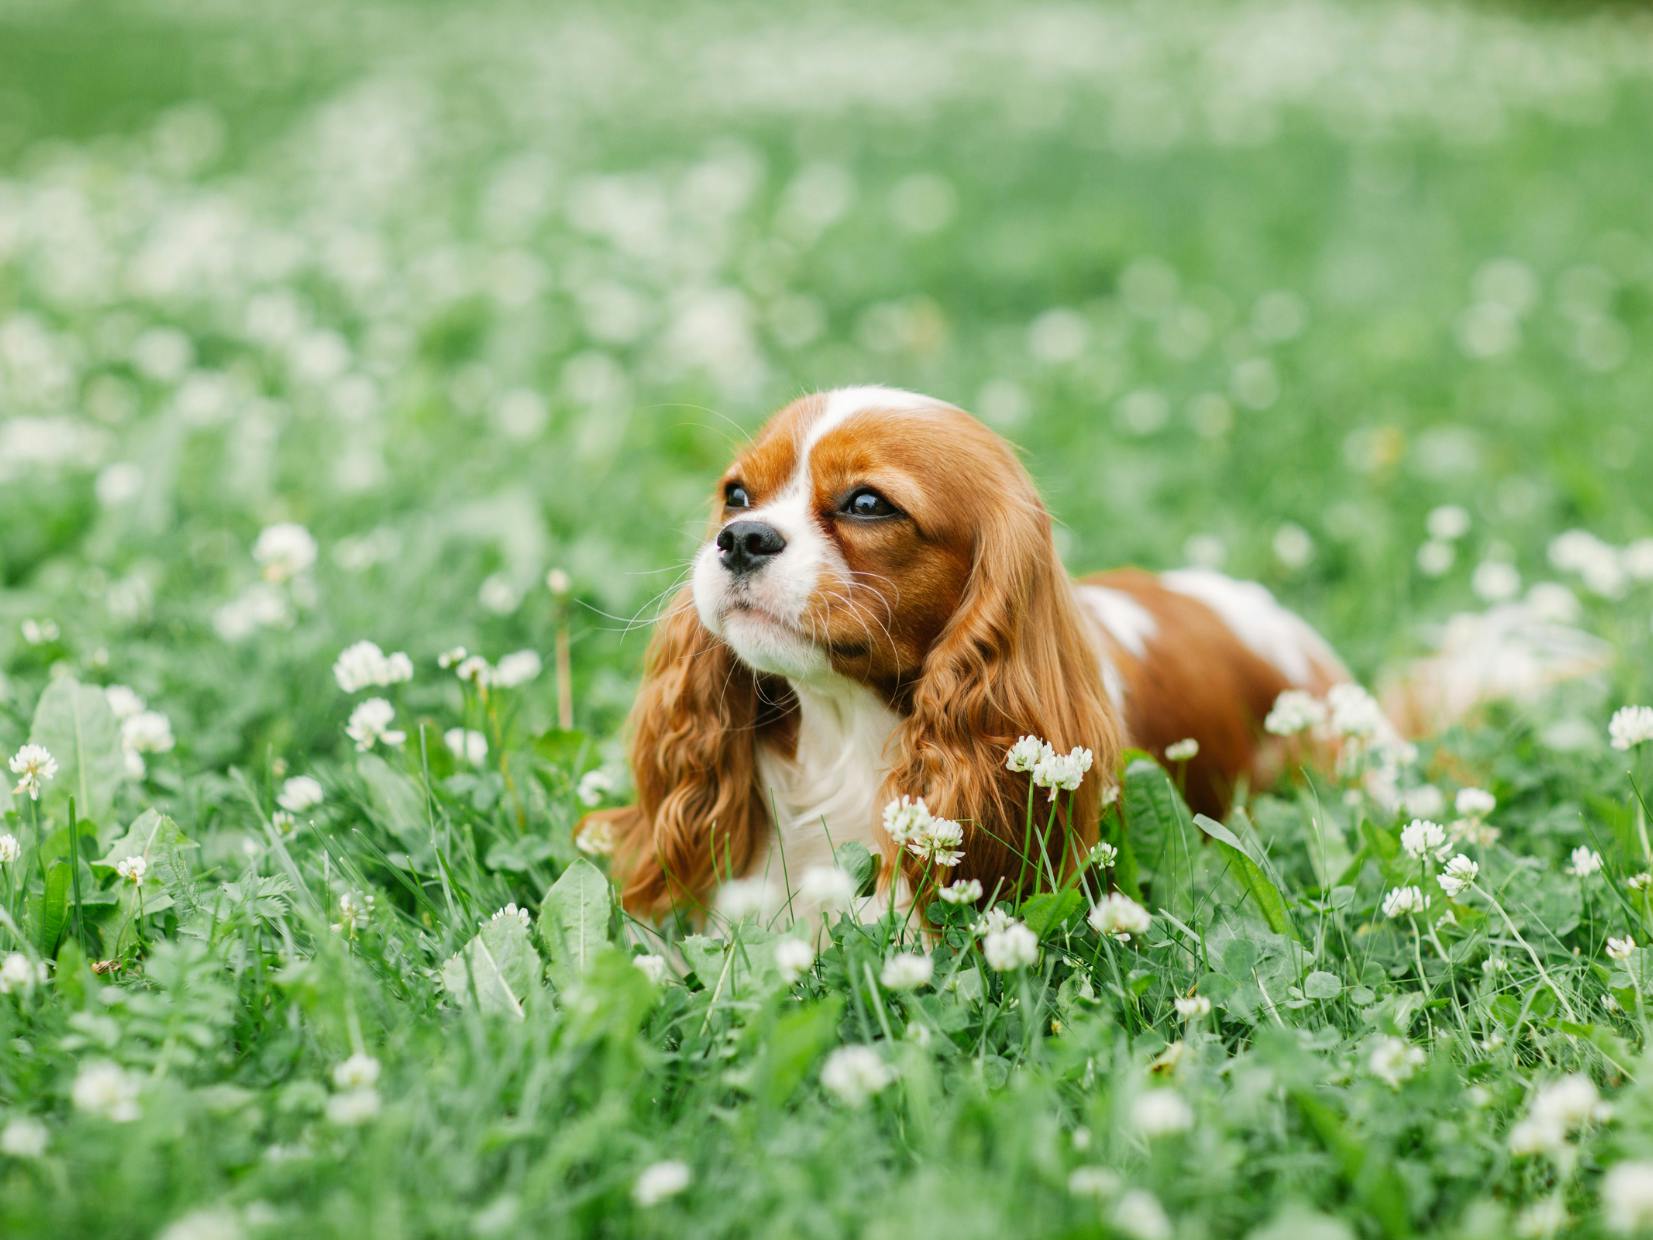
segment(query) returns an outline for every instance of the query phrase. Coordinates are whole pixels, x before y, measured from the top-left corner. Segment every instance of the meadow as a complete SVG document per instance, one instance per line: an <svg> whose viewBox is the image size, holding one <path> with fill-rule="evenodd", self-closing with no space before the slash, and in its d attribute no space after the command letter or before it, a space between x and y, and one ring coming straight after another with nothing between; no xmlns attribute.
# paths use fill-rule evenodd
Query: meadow
<svg viewBox="0 0 1653 1240"><path fill-rule="evenodd" d="M1140 1240L1636 1234L1653 1230L1653 1058L1648 1055L1650 718L1620 711L1653 701L1653 20L1636 6L1328 3L763 5L47 3L7 0L0 21L0 775L0 1234L197 1239L289 1235L1120 1236ZM1304 772L1220 823L1190 817L1170 771L1133 759L1086 884L993 914L937 902L926 929L840 920L813 951L811 928L718 921L659 946L615 910L603 855L575 844L581 814L625 799L624 727L652 617L678 581L732 443L799 392L861 381L912 387L963 404L1019 445L1054 514L1070 568L1200 563L1264 582L1319 626L1369 682L1430 649L1453 614L1513 605L1600 637L1605 670L1429 738L1395 771ZM1148 923L1089 915L1105 885L1145 904Z"/></svg>

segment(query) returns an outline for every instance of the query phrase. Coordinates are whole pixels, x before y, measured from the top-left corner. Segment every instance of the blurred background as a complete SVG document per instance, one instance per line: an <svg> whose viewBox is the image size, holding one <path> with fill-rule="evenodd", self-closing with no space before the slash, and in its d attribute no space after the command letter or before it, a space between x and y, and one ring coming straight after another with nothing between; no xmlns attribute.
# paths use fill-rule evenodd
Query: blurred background
<svg viewBox="0 0 1653 1240"><path fill-rule="evenodd" d="M1646 610L1611 605L1653 568L1653 236L1653 21L1642 7L1256 3L1130 4L426 4L2 3L0 28L0 702L19 721L48 670L64 663L165 698L197 770L264 752L336 747L343 717L326 666L360 636L426 660L458 642L490 652L552 644L551 568L569 574L578 721L608 737L629 703L649 617L690 551L730 446L776 405L813 388L874 381L921 389L967 406L1020 445L1055 514L1071 568L1204 563L1263 580L1316 620L1364 673L1417 646L1431 620L1553 582L1546 604L1645 652ZM314 573L273 585L250 554L260 529L291 520L320 543Z"/></svg>

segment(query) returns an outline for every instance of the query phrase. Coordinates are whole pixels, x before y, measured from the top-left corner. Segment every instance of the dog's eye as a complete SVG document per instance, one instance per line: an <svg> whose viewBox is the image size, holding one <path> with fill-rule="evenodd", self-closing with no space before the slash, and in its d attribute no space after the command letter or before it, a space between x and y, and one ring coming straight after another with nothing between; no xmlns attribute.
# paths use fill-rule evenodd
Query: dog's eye
<svg viewBox="0 0 1653 1240"><path fill-rule="evenodd" d="M860 488L849 495L844 501L839 510L842 514L865 519L874 519L900 515L899 510L876 491L870 488Z"/></svg>
<svg viewBox="0 0 1653 1240"><path fill-rule="evenodd" d="M750 496L744 487L738 483L731 482L725 486L725 506L731 508L749 508L751 504Z"/></svg>

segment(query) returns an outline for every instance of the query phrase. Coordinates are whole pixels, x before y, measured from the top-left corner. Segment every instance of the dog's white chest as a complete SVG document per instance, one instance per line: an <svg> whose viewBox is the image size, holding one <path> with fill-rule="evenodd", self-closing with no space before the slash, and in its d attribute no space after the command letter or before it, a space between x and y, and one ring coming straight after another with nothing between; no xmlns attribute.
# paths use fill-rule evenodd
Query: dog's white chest
<svg viewBox="0 0 1653 1240"><path fill-rule="evenodd" d="M847 682L796 688L801 713L795 754L789 758L767 749L760 751L758 766L759 791L774 823L768 842L755 858L747 877L765 881L773 888L772 905L776 927L793 922L815 924L821 911L802 878L812 868L833 866L835 847L856 841L876 855L882 850L880 792L889 767L888 746L900 719L872 690Z"/></svg>

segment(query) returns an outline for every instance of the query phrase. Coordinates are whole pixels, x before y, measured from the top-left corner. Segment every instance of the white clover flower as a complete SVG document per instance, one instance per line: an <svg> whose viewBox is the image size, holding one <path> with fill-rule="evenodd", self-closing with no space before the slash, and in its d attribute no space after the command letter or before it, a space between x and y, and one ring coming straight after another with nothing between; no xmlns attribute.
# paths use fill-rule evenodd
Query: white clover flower
<svg viewBox="0 0 1653 1240"><path fill-rule="evenodd" d="M263 529L254 544L253 559L260 565L264 578L271 583L278 584L290 580L311 568L317 559L317 543L306 528L295 523L279 523Z"/></svg>
<svg viewBox="0 0 1653 1240"><path fill-rule="evenodd" d="M963 879L939 888L937 894L945 903L957 905L977 903L982 897L984 889L980 881L975 879Z"/></svg>
<svg viewBox="0 0 1653 1240"><path fill-rule="evenodd" d="M140 886L145 882L148 867L146 858L141 854L134 854L117 861L115 868L117 875L122 879L131 883L135 886Z"/></svg>
<svg viewBox="0 0 1653 1240"><path fill-rule="evenodd" d="M1478 865L1474 860L1463 854L1457 854L1446 865L1442 874L1437 877L1437 882L1448 897L1455 898L1471 885L1478 876Z"/></svg>
<svg viewBox="0 0 1653 1240"><path fill-rule="evenodd" d="M1458 815L1464 818L1478 821L1490 816L1496 807L1496 799L1491 793L1479 788L1467 787L1456 792L1455 808Z"/></svg>
<svg viewBox="0 0 1653 1240"><path fill-rule="evenodd" d="M135 753L162 753L171 751L176 744L168 717L158 711L144 710L125 719L121 725L122 741L127 751Z"/></svg>
<svg viewBox="0 0 1653 1240"><path fill-rule="evenodd" d="M1018 921L1011 921L1001 928L989 931L983 938L982 949L990 968L998 972L1008 972L1031 966L1038 959L1039 939L1030 928Z"/></svg>
<svg viewBox="0 0 1653 1240"><path fill-rule="evenodd" d="M117 684L113 684L105 687L104 692L106 701L118 721L123 721L141 713L147 708L144 699L128 686Z"/></svg>
<svg viewBox="0 0 1653 1240"><path fill-rule="evenodd" d="M633 965L656 986L665 984L671 975L668 963L661 955L645 953L632 958Z"/></svg>
<svg viewBox="0 0 1653 1240"><path fill-rule="evenodd" d="M368 919L375 904L375 897L371 894L361 895L347 891L341 895L338 902L339 910L339 921L331 925L334 931L352 936Z"/></svg>
<svg viewBox="0 0 1653 1240"><path fill-rule="evenodd" d="M289 626L292 621L292 612L287 599L282 592L267 584L255 583L216 610L213 619L215 629L223 640L233 643L245 641L260 629Z"/></svg>
<svg viewBox="0 0 1653 1240"><path fill-rule="evenodd" d="M1179 1018L1186 1022L1192 1022L1209 1016L1212 1010L1211 1001L1205 996L1196 994L1191 996L1175 998L1174 1005Z"/></svg>
<svg viewBox="0 0 1653 1240"><path fill-rule="evenodd" d="M515 920L525 928L529 928L532 923L530 915L527 910L520 907L514 902L510 902L492 914L490 921L495 923L505 920Z"/></svg>
<svg viewBox="0 0 1653 1240"><path fill-rule="evenodd" d="M760 916L776 907L777 902L775 888L768 880L760 877L731 879L721 884L717 890L716 905L719 912L730 921L740 921L746 918Z"/></svg>
<svg viewBox="0 0 1653 1240"><path fill-rule="evenodd" d="M572 591L572 581L570 575L564 569L554 568L548 571L545 581L546 587L551 594L558 599L564 598Z"/></svg>
<svg viewBox="0 0 1653 1240"><path fill-rule="evenodd" d="M412 680L413 666L410 657L402 651L387 656L376 643L362 639L341 652L333 666L334 679L344 693L354 693L369 687L384 687Z"/></svg>
<svg viewBox="0 0 1653 1240"><path fill-rule="evenodd" d="M1146 933L1151 923L1151 916L1145 908L1121 892L1115 891L1109 893L1089 911L1087 918L1089 925L1098 933L1127 943L1133 935Z"/></svg>
<svg viewBox="0 0 1653 1240"><path fill-rule="evenodd" d="M934 967L933 961L928 955L913 953L902 953L890 957L884 964L880 977L883 987L893 991L904 991L915 990L928 984L933 977Z"/></svg>
<svg viewBox="0 0 1653 1240"><path fill-rule="evenodd" d="M1300 569L1306 566L1314 556L1315 545L1313 538L1307 530L1294 522L1287 522L1278 527L1271 540L1271 548L1281 564L1290 569Z"/></svg>
<svg viewBox="0 0 1653 1240"><path fill-rule="evenodd" d="M848 908L853 904L857 887L854 877L838 866L811 866L804 870L799 880L799 894L804 902L824 912Z"/></svg>
<svg viewBox="0 0 1653 1240"><path fill-rule="evenodd" d="M21 851L21 846L16 836L10 833L0 832L0 865L7 865L15 863L19 858Z"/></svg>
<svg viewBox="0 0 1653 1240"><path fill-rule="evenodd" d="M1416 555L1416 561L1419 571L1429 578L1440 578L1450 571L1456 559L1456 552L1452 544L1431 539L1420 545Z"/></svg>
<svg viewBox="0 0 1653 1240"><path fill-rule="evenodd" d="M1513 1221L1514 1233L1523 1240L1545 1240L1558 1234L1571 1220L1563 1198L1558 1195L1544 1198L1528 1206L1519 1212Z"/></svg>
<svg viewBox="0 0 1653 1240"><path fill-rule="evenodd" d="M1605 947L1606 953L1610 958L1621 961L1628 960L1635 951L1636 945L1632 936L1628 935L1621 938L1608 937Z"/></svg>
<svg viewBox="0 0 1653 1240"><path fill-rule="evenodd" d="M1114 1207L1111 1218L1112 1226L1131 1240L1169 1240L1172 1235L1172 1225L1158 1199L1148 1190L1133 1187L1124 1193Z"/></svg>
<svg viewBox="0 0 1653 1240"><path fill-rule="evenodd" d="M1279 695L1264 721L1264 730L1273 735L1288 737L1320 729L1326 725L1328 713L1325 703L1305 690L1287 689Z"/></svg>
<svg viewBox="0 0 1653 1240"><path fill-rule="evenodd" d="M377 1059L364 1053L358 1052L336 1065L332 1073L332 1079L336 1089L344 1091L372 1088L377 1084L382 1068Z"/></svg>
<svg viewBox="0 0 1653 1240"><path fill-rule="evenodd" d="M1512 565L1505 561L1497 559L1486 559L1476 566L1471 578L1471 587L1478 597L1490 603L1505 602L1515 597L1521 590L1522 580L1520 572Z"/></svg>
<svg viewBox="0 0 1653 1240"><path fill-rule="evenodd" d="M1588 878L1600 872L1603 866L1601 855L1587 846L1581 845L1572 850L1567 872L1581 879Z"/></svg>
<svg viewBox="0 0 1653 1240"><path fill-rule="evenodd" d="M882 1059L874 1048L864 1045L851 1045L837 1048L827 1058L821 1070L820 1077L823 1087L839 1101L847 1106L860 1107L894 1080L894 1072Z"/></svg>
<svg viewBox="0 0 1653 1240"><path fill-rule="evenodd" d="M1120 785L1116 781L1104 787L1100 799L1100 808L1105 809L1113 806L1119 802L1122 792Z"/></svg>
<svg viewBox="0 0 1653 1240"><path fill-rule="evenodd" d="M1052 752L1051 747L1038 737L1029 735L1022 737L1008 750L1006 764L1008 769L1014 772L1025 773L1031 772L1042 758Z"/></svg>
<svg viewBox="0 0 1653 1240"><path fill-rule="evenodd" d="M514 688L530 682L539 676L543 668L543 662L539 654L531 650L521 650L503 656L493 670L493 683L503 688Z"/></svg>
<svg viewBox="0 0 1653 1240"><path fill-rule="evenodd" d="M931 821L932 816L923 798L913 799L903 794L898 800L891 800L884 808L882 819L884 830L898 846L904 847L908 841Z"/></svg>
<svg viewBox="0 0 1653 1240"><path fill-rule="evenodd" d="M9 770L20 778L12 791L14 795L26 795L35 801L39 800L43 784L55 778L58 772L58 764L49 751L39 744L30 743L22 746L9 760Z"/></svg>
<svg viewBox="0 0 1653 1240"><path fill-rule="evenodd" d="M460 681L473 684L479 689L486 690L495 683L495 671L485 658L477 655L462 656L454 668L455 675Z"/></svg>
<svg viewBox="0 0 1653 1240"><path fill-rule="evenodd" d="M1060 754L1047 750L1034 766L1031 773L1031 780L1035 786L1048 789L1050 800L1054 801L1061 791L1074 791L1079 787L1085 774L1093 766L1094 756L1090 748L1076 747L1066 754Z"/></svg>
<svg viewBox="0 0 1653 1240"><path fill-rule="evenodd" d="M1590 1123L1603 1121L1611 1116L1611 1108L1603 1103L1593 1082L1581 1074L1572 1074L1538 1087L1525 1117L1510 1130L1509 1142L1512 1153L1519 1155L1537 1154L1556 1155L1564 1149L1570 1136Z"/></svg>
<svg viewBox="0 0 1653 1240"><path fill-rule="evenodd" d="M364 700L353 710L346 727L346 734L355 744L358 751L365 752L380 743L393 747L402 745L406 738L405 733L390 727L395 715L394 707L384 698L375 697Z"/></svg>
<svg viewBox="0 0 1653 1240"><path fill-rule="evenodd" d="M591 807L598 805L606 797L613 793L615 785L613 777L599 767L582 774L576 788L576 795L582 804Z"/></svg>
<svg viewBox="0 0 1653 1240"><path fill-rule="evenodd" d="M328 1098L325 1108L325 1116L330 1123L340 1127L357 1127L365 1124L377 1117L382 1108L381 1098L376 1089L365 1088L336 1093Z"/></svg>
<svg viewBox="0 0 1653 1240"><path fill-rule="evenodd" d="M616 843L613 823L605 818L594 818L587 821L574 837L574 842L578 850L589 856L611 856Z"/></svg>
<svg viewBox="0 0 1653 1240"><path fill-rule="evenodd" d="M1653 887L1653 872L1647 871L1642 871L1626 878L1626 886L1631 890L1641 892Z"/></svg>
<svg viewBox="0 0 1653 1240"><path fill-rule="evenodd" d="M955 867L963 860L963 830L960 824L950 819L933 816L918 826L905 842L907 851L917 857L942 867Z"/></svg>
<svg viewBox="0 0 1653 1240"><path fill-rule="evenodd" d="M1530 587L1523 604L1537 619L1556 624L1568 624L1577 620L1582 608L1576 594L1566 586L1552 582L1539 582Z"/></svg>
<svg viewBox="0 0 1653 1240"><path fill-rule="evenodd" d="M522 594L512 582L509 577L502 573L488 575L481 584L478 595L479 603L489 611L499 615L508 615L516 611L522 602Z"/></svg>
<svg viewBox="0 0 1653 1240"><path fill-rule="evenodd" d="M140 1113L138 1100L140 1085L138 1078L111 1062L99 1060L87 1064L81 1068L71 1088L71 1101L78 1111L116 1123L128 1123L136 1120Z"/></svg>
<svg viewBox="0 0 1653 1240"><path fill-rule="evenodd" d="M1431 510L1426 519L1426 526L1431 538L1451 542L1464 536L1470 528L1470 515L1462 506L1453 504L1439 506Z"/></svg>
<svg viewBox="0 0 1653 1240"><path fill-rule="evenodd" d="M1118 1174L1107 1167L1090 1165L1076 1168L1070 1173L1067 1184L1068 1190L1072 1195L1102 1198L1111 1196L1119 1189L1121 1182Z"/></svg>
<svg viewBox="0 0 1653 1240"><path fill-rule="evenodd" d="M461 761L472 766L482 766L486 761L489 747L486 737L479 731L460 728L452 728L444 732L444 743L451 753Z"/></svg>
<svg viewBox="0 0 1653 1240"><path fill-rule="evenodd" d="M11 952L0 961L0 995L15 993L27 994L37 985L45 982L46 972L44 964L34 962L19 952Z"/></svg>
<svg viewBox="0 0 1653 1240"><path fill-rule="evenodd" d="M774 957L777 968L784 981L789 985L795 983L812 968L815 958L815 950L809 942L794 938L783 938L776 944Z"/></svg>
<svg viewBox="0 0 1653 1240"><path fill-rule="evenodd" d="M1192 737L1188 737L1166 746L1164 753L1166 759L1172 762L1183 762L1191 760L1198 755L1200 748L1198 740Z"/></svg>
<svg viewBox="0 0 1653 1240"><path fill-rule="evenodd" d="M648 1209L685 1191L691 1183L691 1172L686 1163L678 1160L665 1160L650 1165L641 1172L634 1183L632 1190L633 1201L641 1208Z"/></svg>
<svg viewBox="0 0 1653 1240"><path fill-rule="evenodd" d="M1653 582L1653 537L1646 537L1637 540L1624 548L1622 555L1622 567L1624 572L1633 579L1640 582Z"/></svg>
<svg viewBox="0 0 1653 1240"><path fill-rule="evenodd" d="M1489 847L1497 842L1502 833L1498 828L1488 825L1484 820L1460 818L1454 820L1449 829L1450 836L1456 841L1465 842L1483 847Z"/></svg>
<svg viewBox="0 0 1653 1240"><path fill-rule="evenodd" d="M1653 742L1653 706L1627 706L1616 711L1609 722L1609 734L1612 747L1625 752L1644 743Z"/></svg>
<svg viewBox="0 0 1653 1240"><path fill-rule="evenodd" d="M1398 1037L1384 1036L1375 1040L1368 1059L1368 1071L1392 1087L1397 1087L1412 1076L1425 1059L1423 1050Z"/></svg>
<svg viewBox="0 0 1653 1240"><path fill-rule="evenodd" d="M453 647L439 654L437 660L439 668L443 670L451 670L467 658L468 652L463 645Z"/></svg>
<svg viewBox="0 0 1653 1240"><path fill-rule="evenodd" d="M25 642L31 646L35 646L55 641L60 637L60 627L51 619L40 619L26 618L21 622L20 630Z"/></svg>
<svg viewBox="0 0 1653 1240"><path fill-rule="evenodd" d="M0 1132L0 1154L19 1160L35 1160L45 1155L49 1142L49 1134L45 1125L30 1117L20 1117L10 1120Z"/></svg>
<svg viewBox="0 0 1653 1240"><path fill-rule="evenodd" d="M324 799L324 791L321 784L310 776L295 776L284 781L276 802L282 809L294 814L304 813L321 804Z"/></svg>
<svg viewBox="0 0 1653 1240"><path fill-rule="evenodd" d="M1419 818L1413 820L1402 830L1400 838L1401 846L1408 856L1420 859L1441 849L1446 844L1446 832L1440 824L1426 819Z"/></svg>
<svg viewBox="0 0 1653 1240"><path fill-rule="evenodd" d="M1016 919L1001 908L995 907L986 911L973 926L972 932L979 937L984 937L989 934L1000 931L1011 925L1016 923Z"/></svg>
<svg viewBox="0 0 1653 1240"><path fill-rule="evenodd" d="M1382 911L1388 918L1397 918L1403 915L1424 912L1429 902L1418 886L1401 886L1393 889L1386 894L1382 902Z"/></svg>
<svg viewBox="0 0 1653 1240"><path fill-rule="evenodd" d="M1107 841L1100 841L1092 847L1087 855L1087 864L1104 868L1113 868L1118 860L1118 848Z"/></svg>
<svg viewBox="0 0 1653 1240"><path fill-rule="evenodd" d="M261 1229L274 1224L278 1216L266 1201L254 1201L240 1214L226 1205L209 1206L189 1211L175 1218L156 1234L155 1240L244 1240L250 1227Z"/></svg>
<svg viewBox="0 0 1653 1240"><path fill-rule="evenodd" d="M1147 1138L1151 1139L1188 1131L1194 1124L1194 1114L1186 1101L1174 1090L1161 1088L1147 1091L1139 1095L1133 1103L1131 1115L1133 1126Z"/></svg>
<svg viewBox="0 0 1653 1240"><path fill-rule="evenodd" d="M1653 1161L1624 1161L1610 1168L1602 1180L1601 1197L1604 1220L1609 1230L1622 1234L1639 1233L1653 1227Z"/></svg>
<svg viewBox="0 0 1653 1240"><path fill-rule="evenodd" d="M1354 739L1371 739L1387 734L1390 725L1380 705L1370 693L1360 686L1352 683L1344 683L1332 687L1326 698L1329 728L1337 736Z"/></svg>

